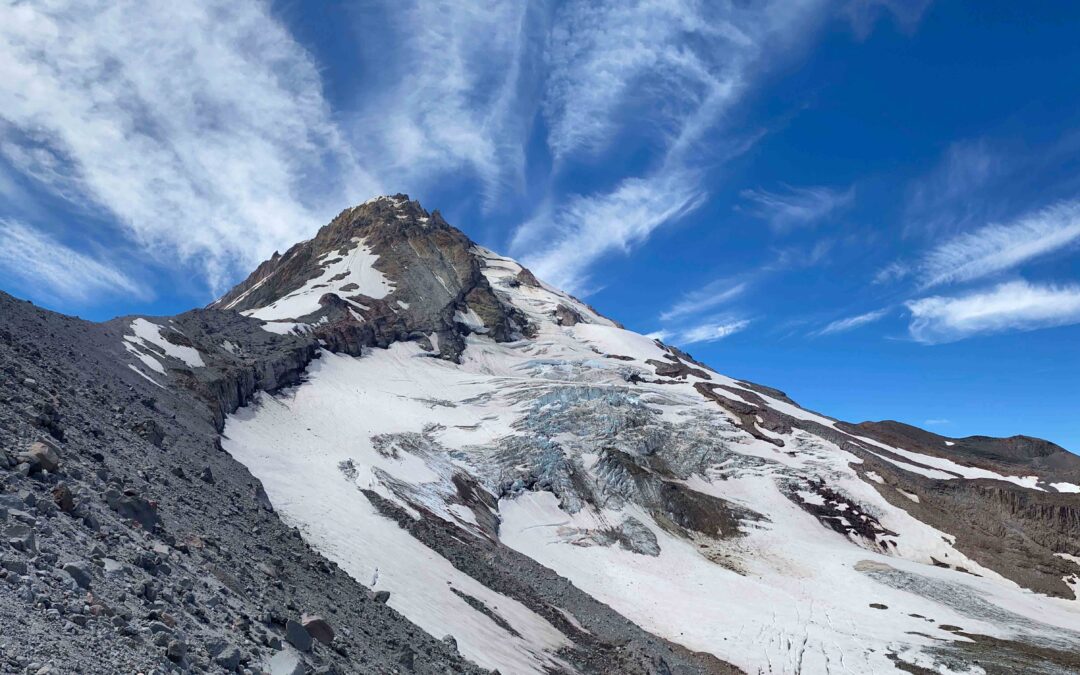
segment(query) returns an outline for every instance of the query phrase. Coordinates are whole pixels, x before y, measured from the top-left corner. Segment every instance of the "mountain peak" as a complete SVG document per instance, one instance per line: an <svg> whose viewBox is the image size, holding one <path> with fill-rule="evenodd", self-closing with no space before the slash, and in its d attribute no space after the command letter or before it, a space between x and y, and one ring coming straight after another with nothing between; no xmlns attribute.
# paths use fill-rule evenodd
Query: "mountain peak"
<svg viewBox="0 0 1080 675"><path fill-rule="evenodd" d="M250 276L209 307L216 309L229 309L266 322L267 329L277 332L313 332L328 344L348 353L359 354L363 348L407 340L419 341L440 357L458 360L468 334L482 334L501 342L528 336L535 321L551 321L560 324L595 321L610 323L585 304L540 282L523 266L476 245L464 233L448 224L437 211L430 212L402 193L376 197L345 210L309 240L300 243L260 264ZM530 301L516 304L508 296L530 289Z"/></svg>

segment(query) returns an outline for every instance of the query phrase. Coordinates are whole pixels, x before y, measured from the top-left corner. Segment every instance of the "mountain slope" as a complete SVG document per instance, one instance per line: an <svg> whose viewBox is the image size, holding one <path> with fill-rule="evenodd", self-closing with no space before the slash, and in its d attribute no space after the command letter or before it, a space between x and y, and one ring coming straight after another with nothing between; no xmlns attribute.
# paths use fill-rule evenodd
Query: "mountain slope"
<svg viewBox="0 0 1080 675"><path fill-rule="evenodd" d="M87 402L78 413L123 426L132 401L152 394L169 456L149 463L209 463L242 486L232 504L211 504L214 485L183 482L182 499L153 480L146 487L173 500L161 508L168 532L242 512L264 492L274 513L260 507L257 527L244 519L230 528L233 574L248 579L250 565L291 559L252 528L295 527L313 555L340 567L340 585L312 608L329 617L351 640L344 651L316 645L312 653L284 652L306 664L328 663L353 673L466 666L457 658L500 672L720 673L725 672L1080 672L1080 458L1038 439L947 438L894 422L847 424L804 409L777 390L723 376L676 349L629 331L537 278L514 261L484 249L402 194L347 209L312 239L270 259L211 307L169 319L132 317L78 329L93 338L35 333L35 310L26 309L25 335L50 343L49 360L72 367L80 343L128 390L120 419L109 420L109 402ZM253 602L249 614L291 592L307 601L320 582L304 577L302 556L282 570L289 582ZM266 667L276 651L235 636L251 668ZM123 457L162 454L151 446L127 449ZM47 432L25 427L13 444ZM259 631L280 635L286 626L270 621Z"/></svg>

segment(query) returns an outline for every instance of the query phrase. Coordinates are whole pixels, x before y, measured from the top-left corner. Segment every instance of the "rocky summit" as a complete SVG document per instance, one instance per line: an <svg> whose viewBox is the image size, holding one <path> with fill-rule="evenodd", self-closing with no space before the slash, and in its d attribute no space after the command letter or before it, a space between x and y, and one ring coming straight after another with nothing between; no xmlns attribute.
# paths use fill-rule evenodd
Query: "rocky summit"
<svg viewBox="0 0 1080 675"><path fill-rule="evenodd" d="M727 377L678 349L630 331L541 280L518 263L483 248L403 194L348 208L310 239L272 257L211 306L170 317L129 316L94 324L0 297L0 673L659 673L1080 673L1080 457L1035 438L949 438L895 422L847 423L804 408L776 389Z"/></svg>

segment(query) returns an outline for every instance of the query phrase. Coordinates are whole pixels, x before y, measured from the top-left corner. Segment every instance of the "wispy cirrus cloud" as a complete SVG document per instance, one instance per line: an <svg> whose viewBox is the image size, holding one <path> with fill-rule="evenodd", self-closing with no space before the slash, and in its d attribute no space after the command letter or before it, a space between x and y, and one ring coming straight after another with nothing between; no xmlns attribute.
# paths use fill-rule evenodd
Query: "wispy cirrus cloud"
<svg viewBox="0 0 1080 675"><path fill-rule="evenodd" d="M1034 284L1020 280L1000 284L996 286L953 297L933 296L910 301L905 304L911 313L909 332L916 341L928 344L948 343L980 334L1001 332L1013 330L1022 331L1080 323L1080 286L1073 285Z"/></svg>
<svg viewBox="0 0 1080 675"><path fill-rule="evenodd" d="M717 341L728 337L743 330L749 326L751 320L745 319L736 319L727 321L709 322L690 327L679 334L678 341L682 344L690 344Z"/></svg>
<svg viewBox="0 0 1080 675"><path fill-rule="evenodd" d="M907 32L913 30L928 7L932 4L932 0L849 0L842 10L847 16L857 37L862 40L866 38L882 15L891 15L900 27Z"/></svg>
<svg viewBox="0 0 1080 675"><path fill-rule="evenodd" d="M626 120L626 108L638 104L636 112L652 118L637 117L636 122L649 121L664 131L678 135L709 98L736 85L748 60L757 52L762 22L768 14L715 7L691 1L628 3L615 0L572 0L556 10L549 38L548 61L550 65L542 110L549 126L548 144L557 160L577 151L594 151L606 145ZM664 107L651 105L661 99L670 103Z"/></svg>
<svg viewBox="0 0 1080 675"><path fill-rule="evenodd" d="M854 187L841 190L820 186L799 187L784 185L778 192L760 189L748 189L740 192L740 196L750 204L744 210L754 216L766 221L775 230L782 231L801 226L811 225L826 218L839 209L849 205L853 202L855 195Z"/></svg>
<svg viewBox="0 0 1080 675"><path fill-rule="evenodd" d="M90 301L101 295L113 295L126 294L139 299L147 299L152 295L143 285L116 269L115 265L76 251L44 233L15 220L0 219L0 272L43 295L69 300Z"/></svg>
<svg viewBox="0 0 1080 675"><path fill-rule="evenodd" d="M989 225L955 237L929 251L919 264L920 284L923 289L945 284L970 281L1012 269L1033 260L1080 243L1080 201L1065 201L1042 209L1009 223Z"/></svg>
<svg viewBox="0 0 1080 675"><path fill-rule="evenodd" d="M812 335L821 336L845 332L855 329L868 324L876 322L884 318L888 313L888 307L858 315L840 319L831 322L819 330L812 333Z"/></svg>
<svg viewBox="0 0 1080 675"><path fill-rule="evenodd" d="M748 6L683 1L661 4L582 1L572 2L555 15L550 54L551 71L542 108L548 129L548 145L557 164L576 154L592 154L609 143L631 123L636 133L663 149L653 168L618 181L609 189L576 196L566 208L549 209L519 226L510 249L553 281L578 291L587 286L588 269L603 256L642 244L655 229L688 215L707 198L702 163L714 163L724 156L745 149L745 142L730 143L731 148L705 147L701 140L742 97L765 53L782 53L785 38L805 27L804 20L821 6L814 0L797 3L768 3Z"/></svg>
<svg viewBox="0 0 1080 675"><path fill-rule="evenodd" d="M1002 152L985 139L956 141L947 148L938 164L924 176L914 181L908 190L904 211L906 233L939 236L952 233L992 219L995 215L994 200L988 193L1009 171L1008 164Z"/></svg>
<svg viewBox="0 0 1080 675"><path fill-rule="evenodd" d="M713 317L704 321L676 329L663 329L647 334L647 336L668 343L679 345L686 345L719 341L746 329L751 323L751 319L728 317Z"/></svg>
<svg viewBox="0 0 1080 675"><path fill-rule="evenodd" d="M700 289L687 293L667 311L663 312L660 316L661 321L672 321L688 316L702 313L741 296L747 290L748 282L735 282L725 279L719 279L711 282Z"/></svg>
<svg viewBox="0 0 1080 675"><path fill-rule="evenodd" d="M650 179L630 178L625 180L612 192L599 196L573 196L554 209L543 212L517 231L511 246L512 250L540 252L523 256L524 263L546 281L572 292L580 293L587 288L589 268L596 259L612 251L628 251L646 239L655 229L668 222L682 217L699 208L706 196L695 179L683 172Z"/></svg>
<svg viewBox="0 0 1080 675"><path fill-rule="evenodd" d="M325 222L344 205L375 190L376 181L360 167L340 133L323 95L318 66L261 3L208 0L198 3L128 3L56 1L0 5L0 150L8 163L61 199L106 211L141 246L160 257L173 256L196 264L216 289L275 250L291 244Z"/></svg>
<svg viewBox="0 0 1080 675"><path fill-rule="evenodd" d="M906 278L912 274L912 270L910 265L901 261L894 261L878 269L873 276L872 282L877 285L892 283Z"/></svg>
<svg viewBox="0 0 1080 675"><path fill-rule="evenodd" d="M363 39L380 41L385 69L378 83L360 101L349 122L362 156L376 160L383 180L412 191L461 168L475 172L480 181L485 205L491 207L504 193L522 190L527 130L537 103L535 74L544 24L527 3L496 0L467 3L444 1L408 1L385 7L385 13L360 23ZM385 28L372 36L372 22Z"/></svg>

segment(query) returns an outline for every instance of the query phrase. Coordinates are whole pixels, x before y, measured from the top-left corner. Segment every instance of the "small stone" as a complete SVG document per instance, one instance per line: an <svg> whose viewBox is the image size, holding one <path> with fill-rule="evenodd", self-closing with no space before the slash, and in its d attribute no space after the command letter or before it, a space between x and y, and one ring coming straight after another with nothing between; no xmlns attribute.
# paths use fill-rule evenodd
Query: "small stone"
<svg viewBox="0 0 1080 675"><path fill-rule="evenodd" d="M0 562L0 567L9 571L17 575L24 576L28 574L28 566L26 562L17 559L7 558Z"/></svg>
<svg viewBox="0 0 1080 675"><path fill-rule="evenodd" d="M53 501L60 510L66 513L72 512L75 507L73 495L71 491L65 484L61 483L56 486L52 491L52 495Z"/></svg>
<svg viewBox="0 0 1080 675"><path fill-rule="evenodd" d="M390 597L389 591L381 590L376 592L375 592L372 599L378 603L386 604Z"/></svg>
<svg viewBox="0 0 1080 675"><path fill-rule="evenodd" d="M178 640L173 640L168 643L166 650L166 655L172 662L179 662L183 660L186 654L187 648L183 642Z"/></svg>
<svg viewBox="0 0 1080 675"><path fill-rule="evenodd" d="M235 672L241 661L241 652L235 645L229 645L217 655L214 658L214 662L225 669L229 672Z"/></svg>
<svg viewBox="0 0 1080 675"><path fill-rule="evenodd" d="M149 624L149 628L152 633L171 633L172 631L170 627L164 623L160 621L153 621Z"/></svg>
<svg viewBox="0 0 1080 675"><path fill-rule="evenodd" d="M203 481L209 484L215 484L216 480L210 467L206 466L199 474L199 478Z"/></svg>
<svg viewBox="0 0 1080 675"><path fill-rule="evenodd" d="M36 539L33 531L29 526L16 524L9 526L6 531L6 535L10 546L18 551L31 553L36 550ZM13 517L16 514L12 512Z"/></svg>
<svg viewBox="0 0 1080 675"><path fill-rule="evenodd" d="M286 622L286 632L285 637L288 642L299 651L306 652L311 650L312 646L312 637L301 623L291 619Z"/></svg>
<svg viewBox="0 0 1080 675"><path fill-rule="evenodd" d="M92 578L89 573L89 566L85 563L65 563L62 569L82 588L89 588L91 584Z"/></svg>

